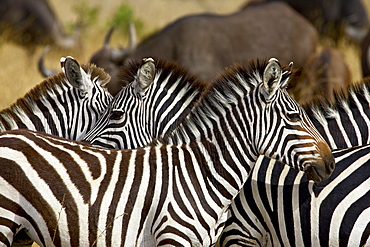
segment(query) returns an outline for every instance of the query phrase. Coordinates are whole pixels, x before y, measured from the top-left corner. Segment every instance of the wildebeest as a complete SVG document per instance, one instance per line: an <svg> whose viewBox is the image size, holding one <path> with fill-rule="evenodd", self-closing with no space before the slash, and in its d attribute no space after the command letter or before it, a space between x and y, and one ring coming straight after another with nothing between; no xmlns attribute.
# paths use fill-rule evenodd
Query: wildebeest
<svg viewBox="0 0 370 247"><path fill-rule="evenodd" d="M275 2L254 5L229 15L206 14L192 15L183 17L170 24L157 33L149 37L136 46L131 43L130 49L117 49L111 48L106 41L104 47L95 53L89 61L103 68L112 76L110 92L115 95L121 87L115 76L121 66L125 64L130 60L140 60L144 57L150 57L163 58L167 60L180 62L183 66L187 67L191 73L204 80L211 80L224 68L237 62L245 62L250 59L255 58L277 57L284 65L293 60L295 67L302 67L310 55L314 52L318 39L318 35L313 25L284 3Z"/></svg>
<svg viewBox="0 0 370 247"><path fill-rule="evenodd" d="M6 38L20 45L28 47L31 51L34 50L37 45L53 44L65 48L71 48L78 44L78 34L70 36L66 35L60 22L46 0L0 0L0 31L3 35L6 34Z"/></svg>
<svg viewBox="0 0 370 247"><path fill-rule="evenodd" d="M311 56L308 60L306 65L301 69L296 77L291 80L289 91L300 104L304 104L314 100L318 100L324 98L330 102L334 102L334 92L337 91L347 92L347 88L351 83L351 73L342 53L338 50L333 48L324 48Z"/></svg>
<svg viewBox="0 0 370 247"><path fill-rule="evenodd" d="M333 38L337 39L339 35L343 32L354 40L360 42L365 36L370 26L369 19L365 8L361 1L362 0L255 0L251 2L272 1L281 1L287 3L313 23L318 29L323 34L331 36Z"/></svg>

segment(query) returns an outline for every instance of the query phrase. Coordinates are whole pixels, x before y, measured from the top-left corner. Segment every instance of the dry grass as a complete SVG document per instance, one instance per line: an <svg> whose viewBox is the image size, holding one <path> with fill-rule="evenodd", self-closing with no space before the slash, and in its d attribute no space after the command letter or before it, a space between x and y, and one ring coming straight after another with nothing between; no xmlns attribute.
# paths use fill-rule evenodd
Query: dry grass
<svg viewBox="0 0 370 247"><path fill-rule="evenodd" d="M235 0L231 1L223 0L159 0L155 1L139 0L126 0L126 2L132 6L136 17L140 18L144 24L144 35L159 29L181 16L192 13L210 12L225 13L233 12L247 1L241 0ZM38 48L35 54L32 55L22 48L12 44L1 42L1 35L0 37L0 84L2 95L0 99L0 109L7 107L37 84L43 80L42 76L37 72L37 59L42 50L42 47ZM89 28L82 33L82 44L78 49L66 51L67 50L52 50L48 55L45 60L48 67L59 68L59 60L61 56L71 55L77 59L80 63L84 63L88 61L93 53L101 47L104 36L108 28L107 24L107 20L112 14L121 2L113 0L107 0L103 1L95 0L91 0L87 3L92 6L99 6L100 10L97 23L93 28ZM343 41L338 47L343 51L350 67L355 82L361 79L361 72L358 48ZM52 7L56 10L58 17L62 20L64 25L76 21L77 17L72 8L76 1L70 0L64 0L62 5L59 0L50 0ZM112 45L116 46L126 44L125 37L114 34L112 40ZM370 1L366 1L367 6L370 10Z"/></svg>

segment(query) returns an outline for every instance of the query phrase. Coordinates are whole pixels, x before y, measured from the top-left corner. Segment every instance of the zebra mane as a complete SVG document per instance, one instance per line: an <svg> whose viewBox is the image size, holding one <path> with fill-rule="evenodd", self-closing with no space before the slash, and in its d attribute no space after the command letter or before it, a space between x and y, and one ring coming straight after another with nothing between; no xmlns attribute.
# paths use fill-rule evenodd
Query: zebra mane
<svg viewBox="0 0 370 247"><path fill-rule="evenodd" d="M19 121L22 114L28 115L32 113L38 101L44 98L48 95L60 95L60 89L66 88L72 88L72 85L68 81L64 73L61 72L44 80L33 88L21 98L17 99L17 101L11 105L11 106L0 111L0 132L6 129L10 129L14 126L2 126L7 123L2 121L2 119L15 119L15 121ZM110 79L110 77L103 69L99 68L93 64L85 64L80 67L92 78L99 78L97 82L102 86L108 83Z"/></svg>
<svg viewBox="0 0 370 247"><path fill-rule="evenodd" d="M171 62L161 59L154 58L156 70L161 74L157 81L162 83L170 75L169 79L174 78L173 82L182 85L186 85L184 84L190 85L194 88L198 88L201 92L208 87L209 83L200 80L195 76L191 75L185 67L176 62ZM121 82L124 87L133 81L137 75L138 69L143 65L144 61L130 61L128 65L123 67L120 72L117 76L121 79Z"/></svg>
<svg viewBox="0 0 370 247"><path fill-rule="evenodd" d="M358 107L359 104L366 106L370 106L370 78L364 78L363 80L357 83L351 84L345 92L343 89L334 92L334 100L335 101L331 102L324 98L317 99L303 105L303 107L309 115L313 115L319 122L326 121L325 118L335 118L339 117L339 111L342 110L348 112L352 105Z"/></svg>
<svg viewBox="0 0 370 247"><path fill-rule="evenodd" d="M261 83L265 67L267 66L268 60L251 60L247 65L239 64L234 64L233 66L226 68L222 74L218 76L202 94L197 104L193 109L190 114L183 116L183 119L178 121L181 123L179 128L177 128L172 132L165 134L162 138L158 138L154 143L158 143L157 141L166 143L168 141L174 144L180 143L180 138L185 136L186 129L196 130L199 126L200 118L207 116L210 119L217 119L218 117L213 112L220 112L231 104L236 104L239 99L243 97L259 84ZM287 80L289 76L289 73L284 73L282 80Z"/></svg>

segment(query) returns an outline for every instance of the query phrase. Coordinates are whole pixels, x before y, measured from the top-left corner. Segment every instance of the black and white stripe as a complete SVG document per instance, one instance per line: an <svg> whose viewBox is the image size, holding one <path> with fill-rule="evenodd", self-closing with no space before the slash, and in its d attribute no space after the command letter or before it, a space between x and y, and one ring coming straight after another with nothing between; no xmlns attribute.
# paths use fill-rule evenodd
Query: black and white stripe
<svg viewBox="0 0 370 247"><path fill-rule="evenodd" d="M332 104L322 101L309 104L304 107L308 115L315 126L319 131L332 149L352 147L361 145L370 144L370 81L368 77L348 88L348 93L336 94L336 102Z"/></svg>
<svg viewBox="0 0 370 247"><path fill-rule="evenodd" d="M279 168L276 161L265 158L258 162L241 192L236 198L230 209L230 216L220 239L220 246L370 246L370 195L368 188L370 181L369 150L370 114L370 108L369 79L363 81L349 88L348 97L337 95L337 101L332 106L322 102L308 105L308 114L315 125L326 140L331 148L352 148L347 150L341 149L334 152L336 163L336 168L332 176L326 181L315 185L308 183L302 175L286 167ZM249 192L253 190L253 197Z"/></svg>
<svg viewBox="0 0 370 247"><path fill-rule="evenodd" d="M229 218L226 222L224 230L219 239L219 246L333 246L370 246L370 193L369 189L370 183L370 144L341 150L333 151L336 163L336 167L331 177L323 182L315 184L307 180L306 176L272 159L262 156L258 160L243 188L231 205Z"/></svg>
<svg viewBox="0 0 370 247"><path fill-rule="evenodd" d="M310 119L332 148L343 148L367 144L369 143L370 122L369 118L370 112L370 95L369 91L370 81L366 79L361 82L350 87L348 93L336 94L336 103L331 105L325 101L314 102L305 106L307 112ZM176 104L182 103L170 101L178 99L174 96L161 97L161 105L167 105L167 113L172 113L162 115L162 119L156 118L150 118L155 109L147 107L142 108L138 107L141 103L137 103L130 105L126 102L133 102L132 98L136 94L128 91L122 91L120 97L114 98L114 109L120 109L122 113L127 113L134 108L137 115L129 114L125 115L122 119L106 119L106 121L100 123L99 130L93 130L89 140L99 140L92 142L96 145L100 145L118 148L126 148L129 142L131 147L136 147L130 144L135 142L130 140L141 136L146 136L148 144L153 138L166 133L152 132L145 128L139 128L143 125L138 124L137 120L143 118L148 119L153 126L165 125L169 119L179 119L174 116L177 110L170 107ZM238 231L246 227L242 225L235 226L236 222L244 222L248 219L237 219L237 217L253 219L255 215L249 216L248 211L243 207L243 203L239 203L236 208L234 204L232 208L234 218L228 221L229 226L228 230L224 232L224 239L238 239ZM130 126L130 132L122 131L125 125ZM153 93L147 98L154 97L157 89L151 89ZM334 189L330 197L335 197L338 192ZM245 239L246 243L255 237L248 234L249 238ZM286 173L276 175L283 180ZM349 179L345 179L340 183L344 184L349 183ZM354 195L349 194L342 200L346 200ZM346 159L341 162L342 167L349 160ZM291 233L294 228L289 228L285 231ZM115 132L124 137L117 138ZM265 180L261 179L258 183L263 184ZM154 87L160 87L157 81ZM308 214L303 209L302 214ZM250 190L246 189L245 192L248 194ZM133 77L127 81L134 81ZM180 98L184 102L186 98ZM145 108L148 111L140 111ZM167 80L172 85L174 83ZM351 183L347 185L351 188ZM241 212L237 212L239 207ZM343 215L348 212L343 211ZM228 243L223 243L228 247ZM342 237L340 234L337 239ZM254 232L250 228L249 231ZM287 184L288 187L292 185Z"/></svg>
<svg viewBox="0 0 370 247"><path fill-rule="evenodd" d="M95 124L113 98L103 86L110 80L110 76L101 69L91 64L81 66L71 57L61 58L62 72L54 76L48 78L34 88L10 107L0 112L0 131L23 128L31 130L39 131L74 140L80 140Z"/></svg>
<svg viewBox="0 0 370 247"><path fill-rule="evenodd" d="M25 228L33 240L44 246L85 246L89 245L106 246L116 245L135 246L169 245L180 246L208 246L215 242L225 218L228 206L243 185L259 154L265 154L302 169L313 179L322 180L329 176L333 167L331 152L306 117L300 106L289 97L285 90L286 81L276 60L270 60L269 63L259 63L247 67L239 66L231 69L205 92L191 112L172 134L164 136L148 147L129 150L102 149L24 130L14 130L0 134L0 188L0 241L9 246L15 233ZM148 61L140 68L137 80L150 80L154 74L152 69L154 62ZM256 128L260 124L266 128Z"/></svg>
<svg viewBox="0 0 370 247"><path fill-rule="evenodd" d="M187 115L192 107L209 84L203 82L192 76L189 76L185 69L179 65L174 63L169 63L162 60L155 60L155 78L147 83L140 83L136 80L138 68L141 63L133 63L122 69L120 78L122 79L123 84L127 84L114 98L108 109L104 113L94 128L84 137L84 141L89 142L94 145L99 146L118 149L124 149L142 147L148 145L155 138L174 129L183 117Z"/></svg>

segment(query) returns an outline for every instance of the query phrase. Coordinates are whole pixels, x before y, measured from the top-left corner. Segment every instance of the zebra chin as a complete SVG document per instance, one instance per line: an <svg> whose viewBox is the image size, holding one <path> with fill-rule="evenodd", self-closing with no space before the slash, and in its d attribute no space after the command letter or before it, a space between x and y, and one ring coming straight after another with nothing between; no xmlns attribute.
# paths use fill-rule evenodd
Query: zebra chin
<svg viewBox="0 0 370 247"><path fill-rule="evenodd" d="M322 159L319 160L313 163L309 164L305 167L305 174L307 175L308 179L312 180L317 183L325 180L329 178L333 171L335 167L335 161L331 151L328 145L324 142L320 142L319 141L318 146Z"/></svg>

